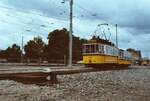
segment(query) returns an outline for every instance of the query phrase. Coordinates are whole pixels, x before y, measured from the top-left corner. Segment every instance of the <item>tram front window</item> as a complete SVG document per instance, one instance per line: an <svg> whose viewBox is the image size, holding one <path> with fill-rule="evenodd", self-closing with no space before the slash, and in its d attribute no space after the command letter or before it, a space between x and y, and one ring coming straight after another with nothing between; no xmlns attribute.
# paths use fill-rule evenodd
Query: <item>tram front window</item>
<svg viewBox="0 0 150 101"><path fill-rule="evenodd" d="M84 49L85 47L85 53L90 53L90 49L91 51L90 46L91 45L85 45Z"/></svg>
<svg viewBox="0 0 150 101"><path fill-rule="evenodd" d="M99 52L99 48L98 45L94 44L95 45L86 45L82 48L84 48L83 51L85 53L98 53Z"/></svg>

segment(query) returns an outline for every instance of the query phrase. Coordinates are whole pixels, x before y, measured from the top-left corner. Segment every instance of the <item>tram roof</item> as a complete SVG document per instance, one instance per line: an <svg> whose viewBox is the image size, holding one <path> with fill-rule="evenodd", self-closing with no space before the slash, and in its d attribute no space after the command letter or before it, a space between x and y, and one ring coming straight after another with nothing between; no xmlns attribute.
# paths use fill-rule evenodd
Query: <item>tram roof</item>
<svg viewBox="0 0 150 101"><path fill-rule="evenodd" d="M114 46L115 48L115 44L109 41L110 40L98 39L91 39L90 41L83 45L85 45L98 44L109 45L110 46Z"/></svg>

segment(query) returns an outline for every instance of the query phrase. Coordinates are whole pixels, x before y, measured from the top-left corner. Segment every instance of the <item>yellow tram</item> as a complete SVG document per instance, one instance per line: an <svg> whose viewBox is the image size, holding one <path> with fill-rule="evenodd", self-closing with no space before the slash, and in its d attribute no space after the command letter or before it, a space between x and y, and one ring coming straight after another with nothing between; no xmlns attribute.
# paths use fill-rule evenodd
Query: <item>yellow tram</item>
<svg viewBox="0 0 150 101"><path fill-rule="evenodd" d="M91 40L89 43L83 44L83 64L88 67L115 67L119 66L126 67L130 65L131 65L131 63L129 59L130 59L130 53L126 52L128 51L119 50L113 43L108 41L109 40L99 39L97 40Z"/></svg>
<svg viewBox="0 0 150 101"><path fill-rule="evenodd" d="M131 65L132 64L132 60L131 62L132 58L131 60L132 57L131 53L127 51L120 49L119 48L118 61L118 66L121 67L127 67Z"/></svg>
<svg viewBox="0 0 150 101"><path fill-rule="evenodd" d="M149 59L145 59L147 58L143 59L142 58L141 65L145 66L148 66L149 64Z"/></svg>

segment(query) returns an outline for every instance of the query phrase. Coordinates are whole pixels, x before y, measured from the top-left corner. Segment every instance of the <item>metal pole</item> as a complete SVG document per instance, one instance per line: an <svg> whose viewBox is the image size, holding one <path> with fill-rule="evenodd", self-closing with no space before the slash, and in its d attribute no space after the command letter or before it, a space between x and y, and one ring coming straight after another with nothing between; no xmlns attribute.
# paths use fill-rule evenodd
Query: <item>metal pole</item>
<svg viewBox="0 0 150 101"><path fill-rule="evenodd" d="M118 25L116 23L116 46L119 50L118 45L118 32L117 27ZM117 59L117 63L118 63L119 57L119 51L118 49L118 54L116 55L118 55Z"/></svg>
<svg viewBox="0 0 150 101"><path fill-rule="evenodd" d="M116 45L118 48L118 34L117 27L118 25L116 23Z"/></svg>
<svg viewBox="0 0 150 101"><path fill-rule="evenodd" d="M72 40L73 26L73 0L70 0L70 25L69 38L69 62L68 66L71 67L72 67Z"/></svg>
<svg viewBox="0 0 150 101"><path fill-rule="evenodd" d="M22 52L21 50L21 63L23 63L23 57L24 45L23 40L24 42L24 37L22 35L22 39L21 48Z"/></svg>

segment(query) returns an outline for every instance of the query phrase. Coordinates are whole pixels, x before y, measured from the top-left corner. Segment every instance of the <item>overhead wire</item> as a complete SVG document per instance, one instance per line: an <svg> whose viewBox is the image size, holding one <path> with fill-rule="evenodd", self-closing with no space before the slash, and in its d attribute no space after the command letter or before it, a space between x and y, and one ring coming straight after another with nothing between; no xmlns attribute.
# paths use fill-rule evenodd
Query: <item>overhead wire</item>
<svg viewBox="0 0 150 101"><path fill-rule="evenodd" d="M76 3L75 4L76 6L81 9L87 13L91 16L96 18L97 19L101 19L101 18L98 13L94 13L91 11L83 7ZM106 33L104 31L103 32L101 28L101 37L100 35L101 38L105 37L105 39L111 40L111 34L112 34L110 30L111 30L110 27L109 28L108 26L108 31L107 31L109 35L110 36L107 36L109 38L106 38ZM97 34L98 30L97 28L94 32L97 36ZM109 23L109 26L112 24L110 23ZM83 13L82 16L80 17L83 17Z"/></svg>
<svg viewBox="0 0 150 101"><path fill-rule="evenodd" d="M23 24L18 23L10 22L4 20L0 20L1 22L10 24L14 25L23 26L23 29L26 27L25 31L28 32L34 32L36 31L31 31L34 29L30 30L32 29L27 29L29 28L28 25L31 25L32 22L32 26L33 24L33 17L27 16L29 19L32 19L31 22L27 23L26 23L22 21L20 22ZM0 5L0 9L1 8L8 10L20 12L22 12L22 10L20 10L10 7L8 7ZM31 12L33 13L30 12L30 14L39 15L37 16L42 16L43 18L44 14L43 16L39 14L35 13ZM16 16L17 18L21 18L22 17ZM47 30L43 29L41 29L45 31ZM11 16L10 13L9 16ZM41 26L40 24L39 26ZM23 12L24 12L24 11L23 10ZM7 15L7 14L6 13L6 15ZM34 23L34 25L35 25L35 24ZM37 25L37 24L36 23L36 25Z"/></svg>
<svg viewBox="0 0 150 101"><path fill-rule="evenodd" d="M100 20L101 18L99 13L93 13L93 11L89 11L91 10L85 8L77 3L74 3L77 7L88 13L89 15L94 17ZM111 24L112 23L107 21L107 23ZM82 15L83 15L83 14L82 13ZM102 15L102 14L101 13L101 15Z"/></svg>
<svg viewBox="0 0 150 101"><path fill-rule="evenodd" d="M85 12L89 14L89 15L98 19L99 18L99 14L98 13L94 13L91 11L83 7L76 3L74 3L77 7L81 9ZM10 7L12 8L8 7L7 7L0 5L1 8L10 9L8 10L13 10L21 12L23 11L24 13L25 11L21 9L17 9ZM56 9L60 10L61 12L62 10L60 6L56 6L59 4L55 2L57 1L54 0L50 0L50 2L51 2L55 5ZM43 13L41 14L36 13L32 12L28 12L31 14L32 14L44 17L49 17ZM63 12L60 13L60 11L58 15L62 16L61 15L67 14L67 11L63 11ZM67 21L69 20L63 18L63 19L59 17L59 19ZM80 17L84 17L84 15L83 13ZM79 18L78 16L74 16L74 18ZM33 19L33 18L28 16L28 17Z"/></svg>
<svg viewBox="0 0 150 101"><path fill-rule="evenodd" d="M1 5L0 4L0 8L2 8L15 11L20 12L29 13L35 15L37 15L43 17L50 17L48 16L43 13L39 14L39 13L30 12L26 12L25 10L20 8L18 9L17 9L13 7L8 7ZM63 19L59 17L56 17L55 15L55 19L62 20L66 21L65 20L67 21L67 19ZM62 10L60 8L56 6L57 9ZM52 1L53 1L54 0L52 0Z"/></svg>
<svg viewBox="0 0 150 101"><path fill-rule="evenodd" d="M86 9L78 4L76 3L74 3L77 7L83 10L92 16L96 16L98 14L91 12L93 11L91 11L87 9ZM81 16L82 16L82 15L81 14Z"/></svg>

